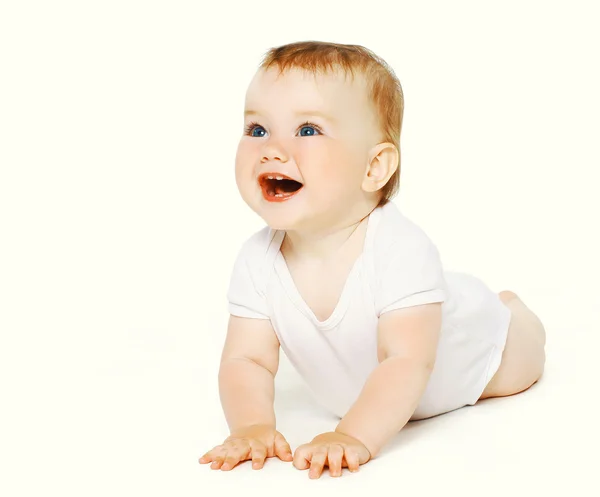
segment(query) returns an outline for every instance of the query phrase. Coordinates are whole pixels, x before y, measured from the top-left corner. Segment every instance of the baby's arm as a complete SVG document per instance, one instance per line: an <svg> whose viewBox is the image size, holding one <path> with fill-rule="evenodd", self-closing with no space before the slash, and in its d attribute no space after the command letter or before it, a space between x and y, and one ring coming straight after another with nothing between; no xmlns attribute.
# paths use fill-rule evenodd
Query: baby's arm
<svg viewBox="0 0 600 497"><path fill-rule="evenodd" d="M215 447L200 458L199 463L212 462L211 469L230 470L240 462L251 459L253 468L258 469L263 467L266 458L276 456L285 461L292 461L291 448L281 433L275 429L274 398L274 378L278 369L279 357L279 342L269 319L260 319L232 316L229 321L228 331L221 359L219 374L219 388L222 406L231 432L223 444Z"/></svg>
<svg viewBox="0 0 600 497"><path fill-rule="evenodd" d="M227 335L222 354L219 375L219 390L222 406L229 428L233 432L242 427L253 425L266 425L275 428L274 397L274 378L277 372L279 363L279 342L271 324L270 320L230 316Z"/></svg>
<svg viewBox="0 0 600 497"><path fill-rule="evenodd" d="M378 357L380 364L368 378L358 399L337 426L336 431L353 437L361 442L369 451L372 457L407 423L416 409L428 382L435 360L441 325L442 303L431 303L391 311L380 315L378 327Z"/></svg>

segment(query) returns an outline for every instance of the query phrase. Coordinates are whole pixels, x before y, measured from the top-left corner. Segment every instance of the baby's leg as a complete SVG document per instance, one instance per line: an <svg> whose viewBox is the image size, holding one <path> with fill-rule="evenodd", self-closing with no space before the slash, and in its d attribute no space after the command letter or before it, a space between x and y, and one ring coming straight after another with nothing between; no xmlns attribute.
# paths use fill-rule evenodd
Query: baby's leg
<svg viewBox="0 0 600 497"><path fill-rule="evenodd" d="M512 395L524 391L536 382L542 375L545 362L545 345L546 339L544 327L540 320L521 300L516 294L510 291L504 291L499 293L500 300L511 310L512 315L505 349L503 353L500 367L485 389L480 399Z"/></svg>

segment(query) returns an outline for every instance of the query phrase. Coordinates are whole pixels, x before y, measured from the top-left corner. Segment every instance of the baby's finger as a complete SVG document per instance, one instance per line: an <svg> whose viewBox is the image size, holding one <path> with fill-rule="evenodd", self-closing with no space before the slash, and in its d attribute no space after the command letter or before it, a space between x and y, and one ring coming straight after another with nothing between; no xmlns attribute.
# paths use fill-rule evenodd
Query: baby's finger
<svg viewBox="0 0 600 497"><path fill-rule="evenodd" d="M220 469L224 462L225 456L223 455L219 455L215 456L211 465L211 469Z"/></svg>
<svg viewBox="0 0 600 497"><path fill-rule="evenodd" d="M226 452L225 448L222 446L216 446L210 453L210 457L212 461L211 469L216 469L220 468L220 467L223 462Z"/></svg>
<svg viewBox="0 0 600 497"><path fill-rule="evenodd" d="M264 465L265 460L267 457L267 451L265 446L261 444L261 445L256 444L252 446L251 450L252 456L252 465L253 469L261 469Z"/></svg>
<svg viewBox="0 0 600 497"><path fill-rule="evenodd" d="M212 458L211 451L209 451L199 458L199 463L201 464L205 464L212 461Z"/></svg>
<svg viewBox="0 0 600 497"><path fill-rule="evenodd" d="M322 446L313 451L312 455L309 473L309 478L314 479L319 478L323 470L327 456L327 448Z"/></svg>
<svg viewBox="0 0 600 497"><path fill-rule="evenodd" d="M344 450L342 446L337 444L333 444L329 446L327 457L330 476L335 477L341 476L342 472L342 461L344 453Z"/></svg>
<svg viewBox="0 0 600 497"><path fill-rule="evenodd" d="M307 470L310 466L311 453L311 449L309 445L305 444L297 448L293 456L293 466L300 470Z"/></svg>
<svg viewBox="0 0 600 497"><path fill-rule="evenodd" d="M344 452L344 457L346 461L349 471L355 472L359 471L359 457L357 452L351 449L346 448Z"/></svg>
<svg viewBox="0 0 600 497"><path fill-rule="evenodd" d="M214 448L209 451L204 454L199 460L200 464L205 464L212 461L213 460L215 455L219 452L222 447L221 445L213 447Z"/></svg>
<svg viewBox="0 0 600 497"><path fill-rule="evenodd" d="M221 469L225 471L233 469L239 462L249 459L250 455L250 448L248 443L239 445L233 447L228 451Z"/></svg>
<svg viewBox="0 0 600 497"><path fill-rule="evenodd" d="M293 458L291 448L285 439L282 435L278 433L275 437L274 443L275 447L275 453L281 460L286 461L291 461Z"/></svg>

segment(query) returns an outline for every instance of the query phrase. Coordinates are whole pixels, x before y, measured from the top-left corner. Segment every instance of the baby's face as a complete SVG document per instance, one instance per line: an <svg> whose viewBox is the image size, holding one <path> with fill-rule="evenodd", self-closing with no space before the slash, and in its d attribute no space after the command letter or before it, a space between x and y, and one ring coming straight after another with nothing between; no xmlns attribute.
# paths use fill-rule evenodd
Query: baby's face
<svg viewBox="0 0 600 497"><path fill-rule="evenodd" d="M239 143L236 156L236 182L244 201L274 229L305 229L322 228L352 215L352 208L373 193L366 193L361 187L368 163L370 149L380 141L380 134L375 113L368 99L363 75L345 81L343 72L315 77L310 73L295 69L290 70L277 78L277 69L257 72L250 84L246 95L244 125L244 134ZM291 179L281 181L277 177Z"/></svg>

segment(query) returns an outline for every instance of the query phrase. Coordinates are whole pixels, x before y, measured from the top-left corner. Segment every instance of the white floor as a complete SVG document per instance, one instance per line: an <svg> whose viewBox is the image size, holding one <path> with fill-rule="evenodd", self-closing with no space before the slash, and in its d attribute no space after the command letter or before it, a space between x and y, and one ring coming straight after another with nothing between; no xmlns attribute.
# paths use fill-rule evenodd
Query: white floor
<svg viewBox="0 0 600 497"><path fill-rule="evenodd" d="M506 399L493 399L428 420L409 423L378 457L360 468L361 472L332 479L326 473L316 482L290 464L270 458L263 470L255 471L246 463L229 472L216 471L197 463L199 456L228 435L218 400L216 380L217 344L209 344L194 361L196 351L171 346L159 335L131 336L103 367L96 361L89 364L64 354L48 376L20 377L18 391L5 384L19 404L6 421L17 430L8 433L2 445L11 449L3 454L3 479L12 496L41 495L50 488L58 495L72 496L193 496L213 494L271 495L276 491L295 494L328 495L334 491L357 496L376 489L399 495L521 495L569 494L578 496L597 495L597 460L587 454L595 454L599 443L597 415L593 398L597 393L596 349L589 344L597 342L597 315L591 313L570 324L557 318L558 302L548 299L546 310L548 334L548 367L542 381L523 394ZM331 430L337 422L315 403L284 357L277 381L277 425L294 448L321 432Z"/></svg>

